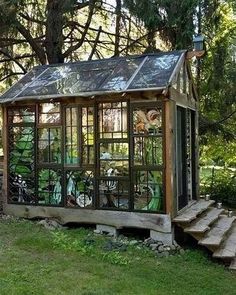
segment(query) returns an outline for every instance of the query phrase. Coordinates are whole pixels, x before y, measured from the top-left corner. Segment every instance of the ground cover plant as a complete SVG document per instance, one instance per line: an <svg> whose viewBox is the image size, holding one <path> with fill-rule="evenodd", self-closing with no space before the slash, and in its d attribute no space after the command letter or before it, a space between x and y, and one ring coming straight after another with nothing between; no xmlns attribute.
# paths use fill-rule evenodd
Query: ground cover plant
<svg viewBox="0 0 236 295"><path fill-rule="evenodd" d="M75 228L77 229L49 231L30 221L10 219L6 220L0 219L0 283L1 295L10 294L18 295L29 294L43 295L50 294L88 294L109 294L126 294L159 295L176 294L215 295L219 294L230 295L235 294L236 284L236 274L228 270L223 266L209 260L204 253L194 250L188 250L182 255L171 256L166 258L157 258L154 253L138 244L122 249L115 248L111 251L108 251L113 238L95 235L91 229Z"/></svg>

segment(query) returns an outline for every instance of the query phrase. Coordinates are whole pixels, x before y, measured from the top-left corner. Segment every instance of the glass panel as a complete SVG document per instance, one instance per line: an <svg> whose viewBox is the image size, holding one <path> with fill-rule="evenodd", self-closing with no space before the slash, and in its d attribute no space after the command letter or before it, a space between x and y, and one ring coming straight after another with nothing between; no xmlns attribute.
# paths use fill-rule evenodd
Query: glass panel
<svg viewBox="0 0 236 295"><path fill-rule="evenodd" d="M139 210L159 211L163 210L163 196L162 173L159 171L136 171L134 175L134 209Z"/></svg>
<svg viewBox="0 0 236 295"><path fill-rule="evenodd" d="M100 158L101 160L105 160L118 159L118 160L125 159L129 160L129 147L128 143L117 143L112 142L114 143L101 143L100 146Z"/></svg>
<svg viewBox="0 0 236 295"><path fill-rule="evenodd" d="M43 66L39 67L37 67L33 69L21 79L15 84L7 91L1 96L1 99L6 98L14 98L17 94L20 98L22 95L22 90L27 88L30 84L38 76L44 71L45 71L45 67Z"/></svg>
<svg viewBox="0 0 236 295"><path fill-rule="evenodd" d="M99 204L100 208L109 208L128 209L129 207L129 182L126 180L115 180L111 178L106 180L101 180L99 184Z"/></svg>
<svg viewBox="0 0 236 295"><path fill-rule="evenodd" d="M35 107L33 106L28 107L14 108L8 110L8 122L11 123L34 123L35 121Z"/></svg>
<svg viewBox="0 0 236 295"><path fill-rule="evenodd" d="M114 103L103 103L99 105L99 128L100 138L127 138L127 103L125 102L118 102Z"/></svg>
<svg viewBox="0 0 236 295"><path fill-rule="evenodd" d="M61 129L59 128L42 128L38 129L38 156L39 162L54 163L61 163Z"/></svg>
<svg viewBox="0 0 236 295"><path fill-rule="evenodd" d="M33 203L36 201L35 196L35 190L34 157L34 138L35 134L34 132L34 128L30 127L11 127L9 130L9 201L12 202L29 203Z"/></svg>
<svg viewBox="0 0 236 295"><path fill-rule="evenodd" d="M66 118L65 139L65 163L68 164L78 164L79 162L78 147L78 117L77 108L69 107L67 108L66 109Z"/></svg>
<svg viewBox="0 0 236 295"><path fill-rule="evenodd" d="M127 89L151 88L160 87L166 87L168 83L170 77L174 69L181 54L179 51L175 53L167 54L167 53L156 55L149 56L142 67L139 71L130 85Z"/></svg>
<svg viewBox="0 0 236 295"><path fill-rule="evenodd" d="M152 135L161 135L162 133L162 113L161 108L155 107L140 107L142 108L137 108L133 113L133 134Z"/></svg>
<svg viewBox="0 0 236 295"><path fill-rule="evenodd" d="M61 173L60 169L59 171L51 169L40 169L38 175L38 203L48 205L46 204L57 205L62 204L62 192L61 177Z"/></svg>
<svg viewBox="0 0 236 295"><path fill-rule="evenodd" d="M93 164L94 162L94 108L92 107L86 107L82 108L82 164L84 165Z"/></svg>
<svg viewBox="0 0 236 295"><path fill-rule="evenodd" d="M128 176L129 174L129 162L124 160L100 160L100 175L105 176Z"/></svg>
<svg viewBox="0 0 236 295"><path fill-rule="evenodd" d="M50 123L59 123L60 121L60 103L44 103L39 105L39 123L45 123L49 124Z"/></svg>
<svg viewBox="0 0 236 295"><path fill-rule="evenodd" d="M92 206L93 205L94 193L94 177L93 172L89 171L67 171L66 176L67 197L66 202L67 206L72 207L80 207L82 208L87 207L87 208Z"/></svg>
<svg viewBox="0 0 236 295"><path fill-rule="evenodd" d="M127 83L131 77L135 72L141 62L144 58L145 57L140 57L138 58L128 58L122 59L113 71L111 75L106 79L100 88L100 90L117 90L117 91L125 89Z"/></svg>
<svg viewBox="0 0 236 295"><path fill-rule="evenodd" d="M117 60L105 60L101 61L94 61L83 63L83 62L71 64L66 64L58 66L49 66L46 70L41 76L36 79L19 95L24 97L31 96L63 94L75 94L81 92L93 91L98 90L103 81L111 74L113 69L118 62Z"/></svg>
<svg viewBox="0 0 236 295"><path fill-rule="evenodd" d="M146 137L142 136L144 137L134 137L134 164L137 165L162 165L162 138L160 137Z"/></svg>

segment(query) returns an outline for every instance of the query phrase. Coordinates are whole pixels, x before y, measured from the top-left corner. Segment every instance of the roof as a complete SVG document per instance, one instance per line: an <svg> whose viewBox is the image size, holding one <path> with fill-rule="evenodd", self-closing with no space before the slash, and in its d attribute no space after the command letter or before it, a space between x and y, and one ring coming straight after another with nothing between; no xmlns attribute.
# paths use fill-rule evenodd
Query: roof
<svg viewBox="0 0 236 295"><path fill-rule="evenodd" d="M163 52L152 54L114 58L80 62L39 66L34 68L0 97L0 103L31 99L40 99L73 96L89 96L97 94L127 92L145 90L151 90L164 89L170 85L177 66L182 60L186 51L175 51L171 52Z"/></svg>

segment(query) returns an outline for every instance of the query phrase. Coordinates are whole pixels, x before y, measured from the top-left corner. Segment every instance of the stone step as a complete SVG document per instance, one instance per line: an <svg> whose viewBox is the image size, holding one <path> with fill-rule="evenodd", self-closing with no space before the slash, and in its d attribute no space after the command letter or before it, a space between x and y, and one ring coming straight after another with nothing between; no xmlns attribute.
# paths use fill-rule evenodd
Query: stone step
<svg viewBox="0 0 236 295"><path fill-rule="evenodd" d="M205 232L211 228L209 226L217 220L220 214L224 213L224 209L211 208L207 208L209 209L205 212L190 224L190 226L186 227L184 230L184 232L191 233L200 234Z"/></svg>
<svg viewBox="0 0 236 295"><path fill-rule="evenodd" d="M203 212L207 210L207 208L211 206L216 201L212 200L207 201L203 200L199 200L199 201L188 208L182 213L172 220L176 223L189 223L195 219L199 215Z"/></svg>
<svg viewBox="0 0 236 295"><path fill-rule="evenodd" d="M206 233L206 236L200 240L199 239L199 244L202 245L212 247L216 247L220 245L226 234L230 229L231 228L234 221L235 221L236 217L229 217L225 215L221 215L218 220L212 227L210 231Z"/></svg>
<svg viewBox="0 0 236 295"><path fill-rule="evenodd" d="M233 228L232 228L223 242L219 247L213 254L213 257L225 259L231 259L235 258L236 254L236 225L233 225Z"/></svg>
<svg viewBox="0 0 236 295"><path fill-rule="evenodd" d="M234 270L236 270L236 256L232 261L229 267L229 269Z"/></svg>

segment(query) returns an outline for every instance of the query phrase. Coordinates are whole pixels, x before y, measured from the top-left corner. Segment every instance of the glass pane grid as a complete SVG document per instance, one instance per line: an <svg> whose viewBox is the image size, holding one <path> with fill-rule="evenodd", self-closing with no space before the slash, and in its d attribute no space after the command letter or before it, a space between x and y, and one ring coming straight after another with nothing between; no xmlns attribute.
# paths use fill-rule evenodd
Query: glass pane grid
<svg viewBox="0 0 236 295"><path fill-rule="evenodd" d="M56 128L52 127L54 128L40 128L38 132L38 158L39 162L44 163L55 163L60 164L61 162L61 128Z"/></svg>
<svg viewBox="0 0 236 295"><path fill-rule="evenodd" d="M66 204L69 208L70 207L89 208L93 206L94 202L94 173L91 171L79 170L81 171L67 171L66 174Z"/></svg>
<svg viewBox="0 0 236 295"><path fill-rule="evenodd" d="M125 210L129 209L129 183L128 179L125 180L108 178L107 180L100 180L99 183L99 207L102 208L109 208Z"/></svg>
<svg viewBox="0 0 236 295"><path fill-rule="evenodd" d="M60 205L62 202L62 185L61 180L62 182L61 172L60 170L56 170L47 168L43 169L40 169L38 175L38 202L39 204L48 205Z"/></svg>
<svg viewBox="0 0 236 295"><path fill-rule="evenodd" d="M66 116L65 124L66 122L65 131L65 163L68 164L79 164L79 160L78 137L78 109L75 107L67 107L65 112Z"/></svg>
<svg viewBox="0 0 236 295"><path fill-rule="evenodd" d="M99 104L99 134L100 138L106 139L110 139L127 138L127 102L117 102L115 103L103 103Z"/></svg>
<svg viewBox="0 0 236 295"><path fill-rule="evenodd" d="M82 165L86 165L93 164L94 162L94 112L94 107L83 107L82 110Z"/></svg>

